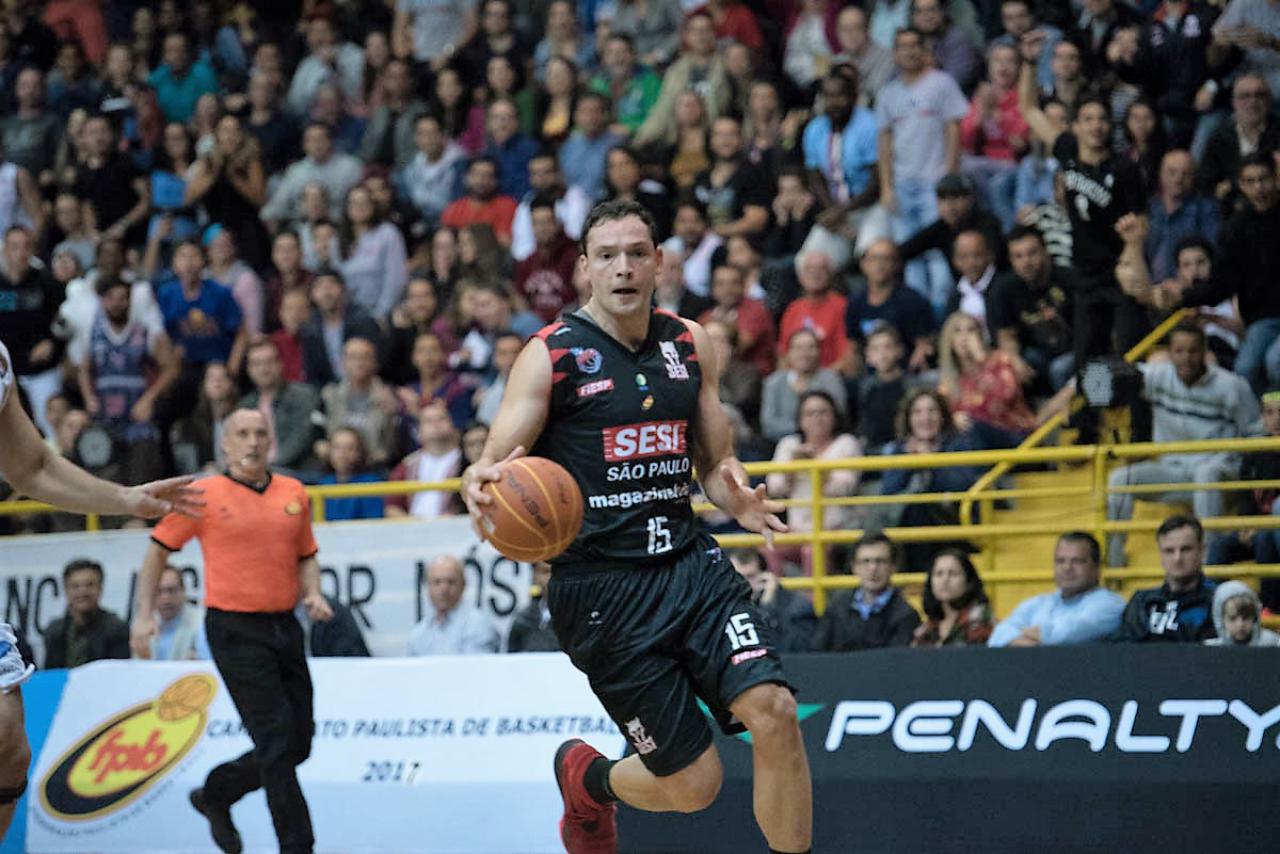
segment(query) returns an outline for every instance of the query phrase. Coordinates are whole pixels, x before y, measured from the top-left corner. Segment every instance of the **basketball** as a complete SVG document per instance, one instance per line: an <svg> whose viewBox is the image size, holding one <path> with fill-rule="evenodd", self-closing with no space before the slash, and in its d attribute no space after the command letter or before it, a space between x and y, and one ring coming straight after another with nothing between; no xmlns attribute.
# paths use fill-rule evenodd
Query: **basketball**
<svg viewBox="0 0 1280 854"><path fill-rule="evenodd" d="M524 562L546 561L562 553L578 535L583 519L583 498L576 482L562 466L546 458L522 457L505 464L499 481L484 484L483 489L495 499L484 511L483 527L487 538L500 553L513 560Z"/></svg>

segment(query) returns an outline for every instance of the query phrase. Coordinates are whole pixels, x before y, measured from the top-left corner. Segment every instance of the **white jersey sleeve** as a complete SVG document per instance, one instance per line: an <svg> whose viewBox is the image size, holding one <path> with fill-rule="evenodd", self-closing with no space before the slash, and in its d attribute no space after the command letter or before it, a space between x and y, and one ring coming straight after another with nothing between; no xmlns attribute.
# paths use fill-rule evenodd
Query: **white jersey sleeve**
<svg viewBox="0 0 1280 854"><path fill-rule="evenodd" d="M2 410L10 397L10 393L16 379L9 352L2 341L0 341L0 410Z"/></svg>

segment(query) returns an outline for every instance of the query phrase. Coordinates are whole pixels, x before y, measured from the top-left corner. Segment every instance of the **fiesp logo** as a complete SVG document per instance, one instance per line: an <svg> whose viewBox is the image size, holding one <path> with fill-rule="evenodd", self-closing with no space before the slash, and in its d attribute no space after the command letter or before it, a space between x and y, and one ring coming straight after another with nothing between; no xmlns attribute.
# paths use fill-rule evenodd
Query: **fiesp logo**
<svg viewBox="0 0 1280 854"><path fill-rule="evenodd" d="M129 708L94 728L59 759L38 786L41 803L50 816L72 821L89 820L117 811L136 799L180 761L196 745L205 729L207 710L217 690L216 678L206 673L185 676L168 686L156 700Z"/></svg>

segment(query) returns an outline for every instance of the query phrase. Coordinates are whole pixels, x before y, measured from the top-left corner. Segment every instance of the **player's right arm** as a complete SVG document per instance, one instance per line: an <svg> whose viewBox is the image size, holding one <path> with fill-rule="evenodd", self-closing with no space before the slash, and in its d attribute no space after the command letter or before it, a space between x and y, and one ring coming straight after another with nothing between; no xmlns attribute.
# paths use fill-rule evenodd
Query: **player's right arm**
<svg viewBox="0 0 1280 854"><path fill-rule="evenodd" d="M529 341L517 359L507 380L503 397L481 457L462 474L462 493L472 520L478 531L483 508L492 503L492 498L480 489L485 483L497 481L500 477L501 464L517 457L533 446L543 430L549 413L552 388L552 370L549 351L543 339L535 337Z"/></svg>
<svg viewBox="0 0 1280 854"><path fill-rule="evenodd" d="M16 395L10 395L8 400L0 404L0 472L19 493L72 512L157 517L169 512L194 513L200 505L198 489L191 487L191 477L173 478L135 487L126 487L95 477L54 452L50 449L16 400Z"/></svg>

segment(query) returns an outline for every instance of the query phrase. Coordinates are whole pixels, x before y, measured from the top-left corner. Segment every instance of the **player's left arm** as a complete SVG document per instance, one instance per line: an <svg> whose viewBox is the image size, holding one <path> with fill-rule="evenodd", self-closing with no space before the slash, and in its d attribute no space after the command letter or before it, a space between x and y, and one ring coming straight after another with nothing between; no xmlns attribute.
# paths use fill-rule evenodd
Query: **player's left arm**
<svg viewBox="0 0 1280 854"><path fill-rule="evenodd" d="M716 354L705 331L697 322L681 318L692 335L702 375L697 414L691 437L691 455L704 491L711 501L734 518L746 529L763 534L770 549L774 532L787 532L787 527L777 515L783 510L783 504L768 499L763 484L753 489L746 471L734 453L732 427L718 395L719 367Z"/></svg>

